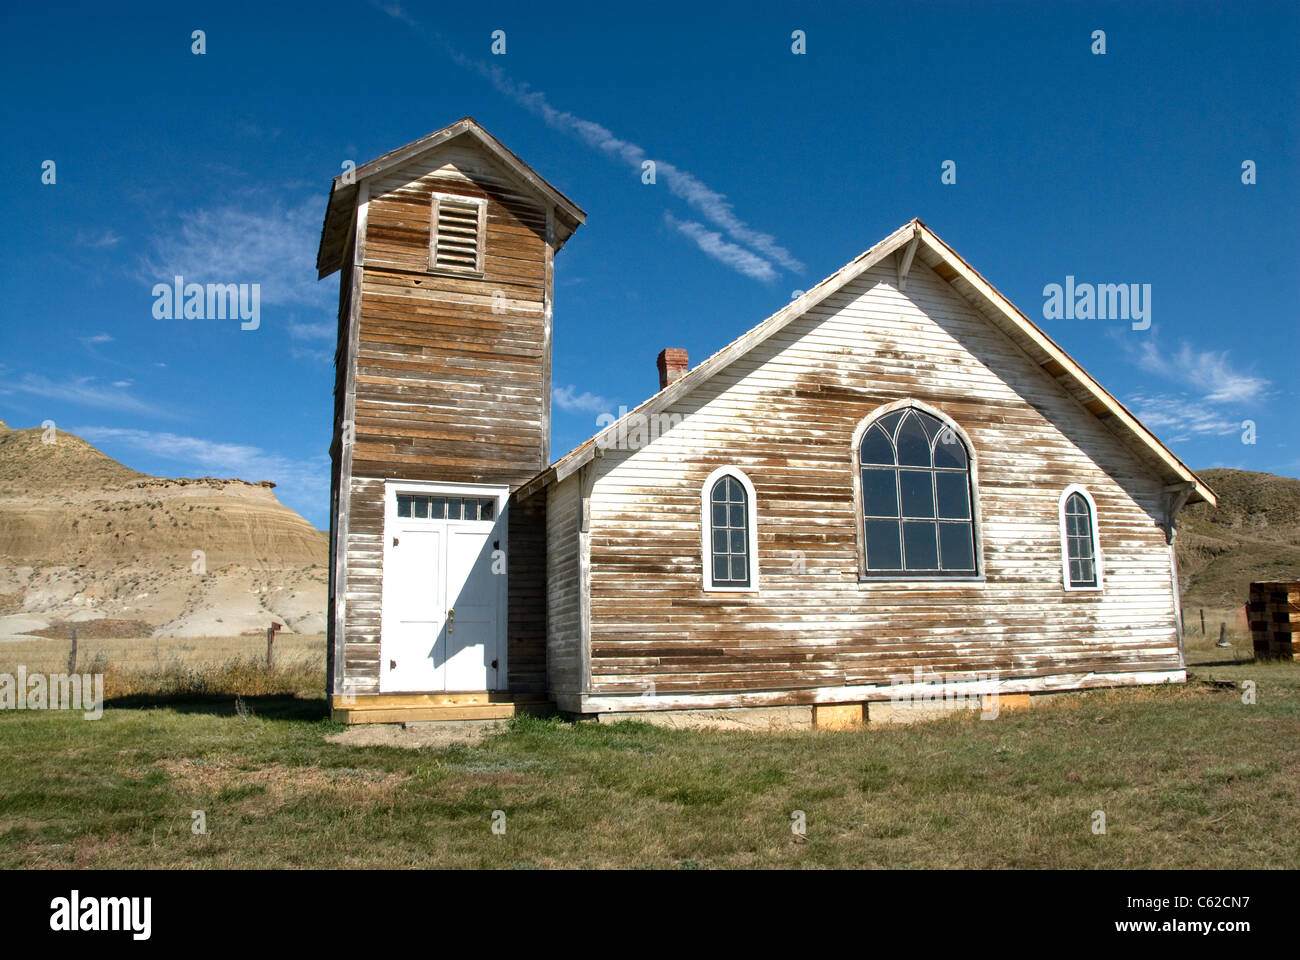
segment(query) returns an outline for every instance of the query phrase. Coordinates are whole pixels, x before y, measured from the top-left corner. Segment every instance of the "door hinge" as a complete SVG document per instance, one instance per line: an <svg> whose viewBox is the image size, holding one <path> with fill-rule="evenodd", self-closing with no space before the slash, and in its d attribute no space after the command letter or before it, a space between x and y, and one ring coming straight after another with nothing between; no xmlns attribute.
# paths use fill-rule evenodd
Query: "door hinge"
<svg viewBox="0 0 1300 960"><path fill-rule="evenodd" d="M390 671L396 669L396 661L390 659Z"/></svg>
<svg viewBox="0 0 1300 960"><path fill-rule="evenodd" d="M495 659L491 661L491 666L494 670L498 669L499 661Z"/></svg>
<svg viewBox="0 0 1300 960"><path fill-rule="evenodd" d="M398 546L399 542L399 538L395 537L393 537L393 544L391 544L395 547Z"/></svg>

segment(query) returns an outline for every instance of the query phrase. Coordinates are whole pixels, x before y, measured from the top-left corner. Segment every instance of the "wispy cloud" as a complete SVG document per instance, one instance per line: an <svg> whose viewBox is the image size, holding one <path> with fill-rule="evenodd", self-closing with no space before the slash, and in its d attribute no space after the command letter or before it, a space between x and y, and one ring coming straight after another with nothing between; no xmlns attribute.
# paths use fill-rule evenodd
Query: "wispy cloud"
<svg viewBox="0 0 1300 960"><path fill-rule="evenodd" d="M294 459L267 452L253 445L221 442L164 432L96 426L73 427L73 433L94 444L122 447L155 456L182 466L180 473L243 479L252 482L269 480L277 484L280 501L298 510L319 514L329 499L329 460L324 455L303 459Z"/></svg>
<svg viewBox="0 0 1300 960"><path fill-rule="evenodd" d="M640 174L645 160L655 160L656 181L662 179L672 193L697 210L707 220L735 240L789 271L801 273L806 267L770 235L753 228L739 217L725 195L713 189L691 173L666 160L651 158L644 147L620 138L602 124L581 118L552 106L541 91L531 90L527 84L518 84L509 79L500 67L488 65L452 51L452 58L461 65L474 70L489 79L497 90L541 117L551 127L575 135L591 147L624 163Z"/></svg>
<svg viewBox="0 0 1300 960"><path fill-rule="evenodd" d="M1153 336L1142 344L1137 362L1142 369L1177 383L1189 391L1203 395L1206 401L1213 403L1246 403L1261 400L1271 382L1236 368L1230 363L1228 351L1197 351L1184 341L1174 354L1162 350Z"/></svg>
<svg viewBox="0 0 1300 960"><path fill-rule="evenodd" d="M370 0L373 6L390 16L403 22L412 27L418 27L417 22L406 13L400 2L396 0Z"/></svg>
<svg viewBox="0 0 1300 960"><path fill-rule="evenodd" d="M102 232L96 232L78 231L75 238L76 245L93 249L101 249L114 247L121 242L122 238L109 229Z"/></svg>
<svg viewBox="0 0 1300 960"><path fill-rule="evenodd" d="M1126 399L1128 406L1151 429L1163 432L1168 442L1183 442L1196 437L1228 436L1241 433L1243 420L1257 417L1270 395L1271 381L1233 365L1228 351L1199 350L1183 340L1175 351L1163 348L1154 327L1136 346L1126 333L1116 333L1115 337L1131 361L1142 370L1168 383L1172 389L1161 390L1155 381Z"/></svg>
<svg viewBox="0 0 1300 960"><path fill-rule="evenodd" d="M666 160L651 156L643 146L618 136L602 124L554 107L543 92L512 80L500 67L463 55L438 34L427 31L394 0L372 0L375 6L390 16L437 40L455 63L484 77L501 93L541 118L552 128L577 137L589 146L641 173L646 160L654 160L657 183L662 180L673 194L698 211L701 216L733 241L751 249L753 259L766 261L771 275L775 276L775 265L795 273L802 273L806 267L770 234L754 228L738 216L726 196L708 185L693 174ZM762 279L757 272L742 270L745 275ZM728 260L717 258L730 265L735 265Z"/></svg>
<svg viewBox="0 0 1300 960"><path fill-rule="evenodd" d="M567 412L590 412L597 413L608 410L611 404L606 398L585 391L580 394L576 393L576 388L572 384L562 387L555 387L552 391L553 402L563 410Z"/></svg>
<svg viewBox="0 0 1300 960"><path fill-rule="evenodd" d="M1137 417L1148 427L1156 431L1167 431L1169 442L1183 442L1195 436L1218 436L1239 433L1241 429L1241 421L1230 417L1220 409L1205 401L1189 397L1164 394L1137 394L1129 397L1129 405Z"/></svg>
<svg viewBox="0 0 1300 960"><path fill-rule="evenodd" d="M289 333L292 338L309 340L316 339L333 340L337 333L337 324L327 322L313 323L304 323L292 320L289 325Z"/></svg>
<svg viewBox="0 0 1300 960"><path fill-rule="evenodd" d="M87 337L80 338L83 343L89 345L95 345L112 342L115 338L106 332L101 332Z"/></svg>
<svg viewBox="0 0 1300 960"><path fill-rule="evenodd" d="M158 417L174 418L175 414L171 411L155 407L134 397L116 384L111 387L98 386L93 377L73 378L57 381L35 374L26 374L10 385L9 389L28 394L80 406Z"/></svg>
<svg viewBox="0 0 1300 960"><path fill-rule="evenodd" d="M665 212L665 221L675 229L692 240L702 252L744 275L767 282L775 279L776 273L771 263L741 246L725 240L720 232L710 230L698 222L677 220L670 212Z"/></svg>
<svg viewBox="0 0 1300 960"><path fill-rule="evenodd" d="M142 263L142 276L149 282L169 282L174 275L183 275L187 281L203 283L259 283L262 304L328 307L332 296L327 285L317 283L313 256L319 236L321 211L319 199L313 198L293 207L252 197L245 203L193 210L178 215L179 226L157 236Z"/></svg>

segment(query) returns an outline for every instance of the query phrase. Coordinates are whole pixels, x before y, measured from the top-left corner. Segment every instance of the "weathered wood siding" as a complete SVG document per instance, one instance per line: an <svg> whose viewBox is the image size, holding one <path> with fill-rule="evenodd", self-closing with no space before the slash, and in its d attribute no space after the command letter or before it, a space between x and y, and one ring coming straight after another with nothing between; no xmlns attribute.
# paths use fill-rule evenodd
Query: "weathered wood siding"
<svg viewBox="0 0 1300 960"><path fill-rule="evenodd" d="M484 152L451 144L434 154L395 168L369 181L364 233L356 355L339 359L355 365L355 439L352 451L346 551L346 623L342 645L343 687L359 694L378 692L385 479L505 484L514 489L545 467L549 448L550 250L545 204L520 189ZM527 529L528 521L545 522L543 504L512 510L510 520L508 659L510 688L528 691L545 688L544 587L537 572L546 561L541 528ZM430 271L429 252L434 192L487 199L483 277Z"/></svg>
<svg viewBox="0 0 1300 960"><path fill-rule="evenodd" d="M535 496L523 501L511 500L508 517L508 626L507 637L508 689L514 692L544 692L546 688L546 640L547 570L546 500L545 496Z"/></svg>
<svg viewBox="0 0 1300 960"><path fill-rule="evenodd" d="M343 691L358 694L377 693L379 689L380 635L383 570L383 518L385 487L382 479L353 477L350 485L351 493L346 558L346 619L343 644Z"/></svg>
<svg viewBox="0 0 1300 960"><path fill-rule="evenodd" d="M547 661L548 687L553 697L563 697L579 693L583 684L582 654L580 648L581 628L579 607L581 587L579 564L579 477L575 475L549 487L535 498L546 497L547 544L546 565L547 589Z"/></svg>
<svg viewBox="0 0 1300 960"><path fill-rule="evenodd" d="M684 421L638 452L610 450L599 460L591 501L591 695L640 694L652 683L657 694L789 690L788 702L814 699L813 688L888 683L916 667L948 675L995 671L1002 678L1101 672L1178 670L1179 660L1169 555L1163 531L1164 485L1136 456L1005 335L992 326L928 267L916 262L901 294L892 257L869 271L671 407ZM926 402L952 418L970 435L978 461L979 506L985 582L859 582L852 437L861 421L883 404L908 398ZM723 464L742 468L756 487L761 594L706 594L702 588L700 493L705 476ZM1058 501L1069 483L1084 484L1097 502L1106 587L1101 593L1067 593L1062 586ZM571 501L572 476L552 494L553 523L559 520L556 500ZM573 615L552 610L552 648L557 628L572 630ZM576 573L553 558L551 574L577 582ZM552 581L552 601L574 589Z"/></svg>
<svg viewBox="0 0 1300 960"><path fill-rule="evenodd" d="M355 475L465 482L522 483L544 467L547 433L546 295L547 283L546 211L537 200L523 196L486 157L452 147L438 155L439 168L421 175L427 161L396 169L370 185L357 381ZM483 278L429 273L428 257L433 192L488 199Z"/></svg>

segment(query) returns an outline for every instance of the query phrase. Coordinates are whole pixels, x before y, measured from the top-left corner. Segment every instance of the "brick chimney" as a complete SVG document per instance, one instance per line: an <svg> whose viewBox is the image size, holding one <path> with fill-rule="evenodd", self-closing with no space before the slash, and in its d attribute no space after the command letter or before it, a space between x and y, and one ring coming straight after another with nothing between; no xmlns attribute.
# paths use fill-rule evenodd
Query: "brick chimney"
<svg viewBox="0 0 1300 960"><path fill-rule="evenodd" d="M659 376L659 389L663 389L686 374L689 366L689 360L687 350L679 348L664 348L657 357L657 365Z"/></svg>

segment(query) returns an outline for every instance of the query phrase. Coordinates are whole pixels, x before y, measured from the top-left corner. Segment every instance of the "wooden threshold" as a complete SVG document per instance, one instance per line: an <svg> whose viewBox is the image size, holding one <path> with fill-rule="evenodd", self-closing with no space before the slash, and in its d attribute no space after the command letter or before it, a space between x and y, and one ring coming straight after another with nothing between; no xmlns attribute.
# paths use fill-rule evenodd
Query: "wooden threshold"
<svg viewBox="0 0 1300 960"><path fill-rule="evenodd" d="M516 693L496 691L468 691L450 693L356 695L349 697L336 695L331 698L331 715L334 720L345 724L422 722L505 719L522 714L545 716L555 712L555 707L543 693Z"/></svg>

